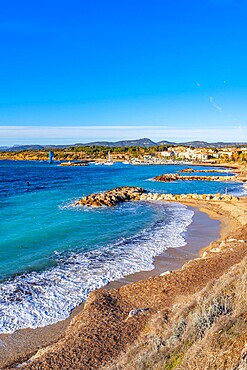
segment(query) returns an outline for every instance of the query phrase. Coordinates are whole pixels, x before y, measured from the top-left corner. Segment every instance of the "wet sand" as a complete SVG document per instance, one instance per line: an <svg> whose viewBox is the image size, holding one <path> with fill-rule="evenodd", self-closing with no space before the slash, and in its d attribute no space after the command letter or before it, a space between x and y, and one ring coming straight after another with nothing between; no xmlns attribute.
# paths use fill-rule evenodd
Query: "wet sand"
<svg viewBox="0 0 247 370"><path fill-rule="evenodd" d="M194 213L193 219L185 234L183 234L187 243L185 246L177 248L169 248L164 252L155 258L154 263L154 269L150 271L142 271L129 275L122 279L109 283L106 288L118 288L124 285L146 279L152 276L158 276L167 271L172 271L182 267L188 261L198 256L200 252L212 242L220 237L220 221L215 217L214 219L212 213L210 216L204 211L200 211L194 207L189 207Z"/></svg>
<svg viewBox="0 0 247 370"><path fill-rule="evenodd" d="M157 276L166 271L172 271L182 267L188 261L198 256L200 251L207 246L214 240L218 239L220 234L220 222L216 219L204 212L199 211L196 207L191 207L194 212L193 221L189 226L184 236L188 245L178 248L169 248L163 253L155 258L154 265L154 269L150 271L142 271L128 276L123 279L109 283L104 289L111 289L118 288L124 285L146 279L152 276ZM2 369L9 364L23 362L40 349L57 342L64 334L67 328L76 315L83 310L84 304L75 308L67 319L48 326L35 329L25 329L19 330L12 334L0 334L0 368Z"/></svg>

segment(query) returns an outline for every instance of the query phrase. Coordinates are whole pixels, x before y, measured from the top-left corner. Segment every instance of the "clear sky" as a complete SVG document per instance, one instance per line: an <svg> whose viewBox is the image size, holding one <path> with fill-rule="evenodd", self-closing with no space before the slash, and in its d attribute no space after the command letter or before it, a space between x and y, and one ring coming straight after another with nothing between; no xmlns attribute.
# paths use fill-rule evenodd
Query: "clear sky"
<svg viewBox="0 0 247 370"><path fill-rule="evenodd" d="M57 144L106 140L132 139L146 137L155 140L170 140L247 141L247 0L52 0L0 0L0 146L26 143Z"/></svg>

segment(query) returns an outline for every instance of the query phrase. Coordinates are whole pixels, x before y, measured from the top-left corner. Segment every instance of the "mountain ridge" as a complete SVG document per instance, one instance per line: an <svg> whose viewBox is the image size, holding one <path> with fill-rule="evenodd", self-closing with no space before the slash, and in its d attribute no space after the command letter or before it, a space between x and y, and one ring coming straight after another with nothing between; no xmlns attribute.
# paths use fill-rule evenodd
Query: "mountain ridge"
<svg viewBox="0 0 247 370"><path fill-rule="evenodd" d="M117 147L130 147L132 146L145 147L147 148L153 146L165 145L169 146L175 145L188 146L192 146L196 148L208 147L223 148L221 147L238 146L247 145L247 142L218 142L208 143L210 142L195 140L197 141L179 142L172 142L164 140L159 141L155 142L148 138L140 138L142 139L126 140L122 140L113 142L111 141L98 141L86 143L80 143L61 145L41 145L35 144L19 145L9 146L11 147L3 146L0 147L0 151L5 151L9 152L11 151L34 150L47 150L64 149L72 147L98 146Z"/></svg>

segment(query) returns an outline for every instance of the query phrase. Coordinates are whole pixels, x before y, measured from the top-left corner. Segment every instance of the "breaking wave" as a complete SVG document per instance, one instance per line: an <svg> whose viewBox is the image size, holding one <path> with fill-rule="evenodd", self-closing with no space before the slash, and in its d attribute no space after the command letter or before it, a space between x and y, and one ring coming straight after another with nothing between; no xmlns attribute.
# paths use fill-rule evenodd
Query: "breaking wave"
<svg viewBox="0 0 247 370"><path fill-rule="evenodd" d="M119 239L114 243L105 246L85 253L73 252L66 254L54 253L57 266L42 272L34 272L23 274L0 284L0 333L10 333L22 328L34 328L48 325L64 319L68 317L72 309L85 300L90 292L105 285L110 282L141 270L150 270L154 268L153 263L154 258L169 247L180 247L186 244L183 234L192 221L193 211L180 204L163 204L158 206L162 210L158 220L132 237Z"/></svg>

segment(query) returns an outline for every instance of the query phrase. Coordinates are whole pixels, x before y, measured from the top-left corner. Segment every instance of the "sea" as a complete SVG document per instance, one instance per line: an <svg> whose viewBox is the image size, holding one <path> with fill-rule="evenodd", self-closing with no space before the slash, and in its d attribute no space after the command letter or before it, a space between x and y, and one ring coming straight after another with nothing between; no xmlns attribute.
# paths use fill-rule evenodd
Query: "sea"
<svg viewBox="0 0 247 370"><path fill-rule="evenodd" d="M153 177L166 173L176 173L189 165L130 165L117 163L112 166L97 166L93 164L83 167L61 167L57 161L53 164L43 161L17 161L1 160L0 165L0 333L10 333L23 328L35 328L55 323L68 317L73 308L83 302L91 291L106 285L111 281L122 278L139 271L152 270L154 258L169 248L177 248L186 245L186 234L188 227L193 221L194 213L192 209L178 203L152 202L127 202L112 208L96 208L74 207L73 202L88 194L105 191L120 186L140 186L149 191L164 193L229 193L240 196L246 193L241 183L233 182L224 183L224 176L231 173L216 173L222 176L222 182L177 181L170 183L154 182ZM208 167L193 167L199 169L208 169Z"/></svg>

